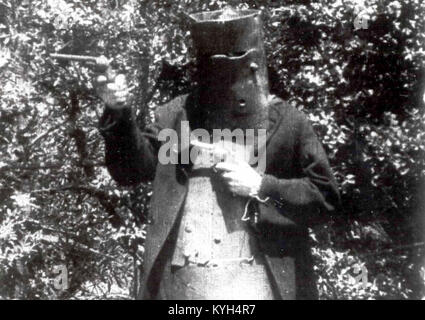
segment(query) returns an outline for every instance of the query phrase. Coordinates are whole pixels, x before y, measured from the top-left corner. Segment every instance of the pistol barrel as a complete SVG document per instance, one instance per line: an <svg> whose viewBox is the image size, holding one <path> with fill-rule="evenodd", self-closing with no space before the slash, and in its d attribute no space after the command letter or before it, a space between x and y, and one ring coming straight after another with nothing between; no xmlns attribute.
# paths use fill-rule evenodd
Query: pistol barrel
<svg viewBox="0 0 425 320"><path fill-rule="evenodd" d="M92 56L81 55L61 54L50 54L50 57L56 59L63 60L67 60L83 62L91 62L96 63L98 57Z"/></svg>

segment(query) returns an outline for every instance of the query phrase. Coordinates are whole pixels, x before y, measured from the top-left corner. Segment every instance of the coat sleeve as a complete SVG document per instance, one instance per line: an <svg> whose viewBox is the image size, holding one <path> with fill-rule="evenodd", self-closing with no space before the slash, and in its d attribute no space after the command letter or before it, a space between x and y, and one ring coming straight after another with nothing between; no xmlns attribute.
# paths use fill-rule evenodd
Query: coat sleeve
<svg viewBox="0 0 425 320"><path fill-rule="evenodd" d="M114 110L106 107L103 115L100 120L99 129L105 141L105 161L109 172L113 178L118 184L127 186L149 181L154 178L157 161L157 150L158 146L155 139L160 129L158 125L151 125L142 130L137 126L134 111L130 107L119 110Z"/></svg>
<svg viewBox="0 0 425 320"><path fill-rule="evenodd" d="M266 174L263 178L259 194L263 197L269 197L282 214L296 223L304 225L312 225L323 221L323 218L336 211L340 201L338 188L331 170L327 156L312 127L308 120L303 114L299 114L299 118L297 119L298 127L295 139L294 153L295 161L299 163L301 173L299 177L291 179L280 179L270 174Z"/></svg>

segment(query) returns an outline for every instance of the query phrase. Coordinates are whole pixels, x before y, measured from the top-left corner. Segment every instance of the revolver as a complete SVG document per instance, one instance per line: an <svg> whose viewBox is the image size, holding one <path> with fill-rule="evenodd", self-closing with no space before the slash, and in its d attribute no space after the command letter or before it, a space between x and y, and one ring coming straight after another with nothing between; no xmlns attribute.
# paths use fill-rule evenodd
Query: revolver
<svg viewBox="0 0 425 320"><path fill-rule="evenodd" d="M62 54L58 54L50 54L51 58L64 61L75 61L80 62L87 63L87 65L92 66L96 72L104 74L106 77L108 82L113 82L116 76L116 72L112 69L111 65L112 59L109 59L104 56L92 56L80 55Z"/></svg>
<svg viewBox="0 0 425 320"><path fill-rule="evenodd" d="M243 148L238 150L234 150L234 145L231 143L225 144L221 143L217 144L213 144L201 142L197 140L190 140L190 147L195 147L198 151L198 156L194 162L199 166L206 167L210 167L216 172L215 166L220 162L225 162L223 161L238 163L238 161L244 159L245 153L245 149Z"/></svg>

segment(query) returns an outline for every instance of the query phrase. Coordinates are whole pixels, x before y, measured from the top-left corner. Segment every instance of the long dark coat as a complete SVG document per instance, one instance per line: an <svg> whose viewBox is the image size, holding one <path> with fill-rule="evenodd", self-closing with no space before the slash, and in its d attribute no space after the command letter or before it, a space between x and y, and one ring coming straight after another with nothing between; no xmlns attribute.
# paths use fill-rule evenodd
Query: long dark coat
<svg viewBox="0 0 425 320"><path fill-rule="evenodd" d="M305 115L278 98L274 98L269 107L269 115L266 169L260 192L263 197L270 197L269 205L259 204L260 220L257 226L258 235L257 240L264 255L272 286L278 298L285 299L317 299L316 283L313 274L313 263L308 244L308 227L321 222L334 212L339 201L338 190L325 153ZM162 128L171 128L180 133L180 121L188 120L192 129L202 126L202 109L197 106L197 97L193 94L181 96L158 108L154 125L141 130L136 125L133 113L129 108L117 112L107 108L100 122L100 130L105 139L106 149L106 164L111 175L120 184L128 186L154 179L150 216L145 246L144 271L142 278L142 287L139 297L143 299L155 298L165 262L173 250L178 219L187 190L187 179L183 172L184 166L171 164L165 165L158 162L157 155L160 144L144 133L157 134Z"/></svg>

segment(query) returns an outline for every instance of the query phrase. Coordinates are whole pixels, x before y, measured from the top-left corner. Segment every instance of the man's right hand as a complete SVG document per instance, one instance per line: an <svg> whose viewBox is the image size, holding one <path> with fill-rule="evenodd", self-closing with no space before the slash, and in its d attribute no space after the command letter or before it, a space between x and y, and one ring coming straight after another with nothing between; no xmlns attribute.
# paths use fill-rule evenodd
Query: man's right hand
<svg viewBox="0 0 425 320"><path fill-rule="evenodd" d="M95 82L95 88L98 95L103 101L107 107L117 110L119 110L127 106L127 102L129 93L129 89L126 80L125 75L121 74L116 76L113 82L108 82L106 75L99 75Z"/></svg>

